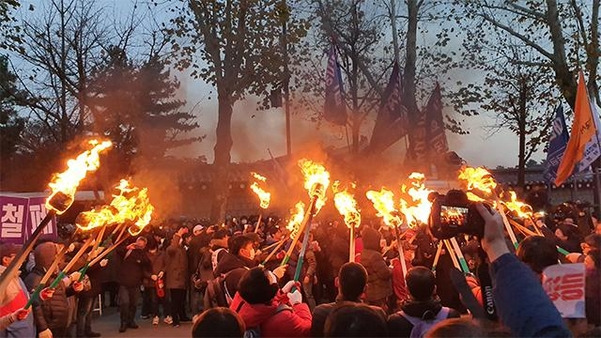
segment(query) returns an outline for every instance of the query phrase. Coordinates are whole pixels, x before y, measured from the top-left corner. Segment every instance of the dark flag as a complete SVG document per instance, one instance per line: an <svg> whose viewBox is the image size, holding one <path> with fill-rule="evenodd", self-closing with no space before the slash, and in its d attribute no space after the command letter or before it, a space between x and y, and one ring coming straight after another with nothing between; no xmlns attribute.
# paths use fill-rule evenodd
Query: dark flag
<svg viewBox="0 0 601 338"><path fill-rule="evenodd" d="M413 125L409 134L409 142L410 146L409 151L407 155L411 161L416 163L421 166L425 166L428 153L427 131L427 127L426 112L417 110L417 118L414 125Z"/></svg>
<svg viewBox="0 0 601 338"><path fill-rule="evenodd" d="M554 182L557 176L557 170L568 143L569 137L563 112L562 104L559 104L556 110L556 116L553 122L551 136L550 136L544 173L544 179L549 183Z"/></svg>
<svg viewBox="0 0 601 338"><path fill-rule="evenodd" d="M440 87L437 82L434 90L431 95L425 108L426 130L426 140L428 143L429 153L433 159L438 155L443 155L449 151L449 149L446 137L442 112L442 100Z"/></svg>
<svg viewBox="0 0 601 338"><path fill-rule="evenodd" d="M324 118L325 120L338 125L345 125L347 121L346 107L343 95L343 87L340 67L338 63L334 46L332 46L328 56L328 62L325 80L326 85L325 90L325 101Z"/></svg>
<svg viewBox="0 0 601 338"><path fill-rule="evenodd" d="M407 111L401 100L402 92L401 76L398 63L394 62L393 69L390 78L382 99L382 102L371 137L369 149L371 151L384 150L407 134L409 129L409 125Z"/></svg>

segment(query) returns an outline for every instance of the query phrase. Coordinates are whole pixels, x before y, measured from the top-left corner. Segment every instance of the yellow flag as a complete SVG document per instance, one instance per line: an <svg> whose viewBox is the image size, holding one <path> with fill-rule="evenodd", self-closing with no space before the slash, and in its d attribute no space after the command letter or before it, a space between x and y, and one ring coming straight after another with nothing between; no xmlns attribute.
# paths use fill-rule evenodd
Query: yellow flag
<svg viewBox="0 0 601 338"><path fill-rule="evenodd" d="M571 175L578 162L582 159L586 145L595 134L595 125L593 121L593 115L583 74L580 70L579 76L576 100L574 108L574 119L569 140L565 151L557 171L557 176L555 180L555 185L559 186Z"/></svg>

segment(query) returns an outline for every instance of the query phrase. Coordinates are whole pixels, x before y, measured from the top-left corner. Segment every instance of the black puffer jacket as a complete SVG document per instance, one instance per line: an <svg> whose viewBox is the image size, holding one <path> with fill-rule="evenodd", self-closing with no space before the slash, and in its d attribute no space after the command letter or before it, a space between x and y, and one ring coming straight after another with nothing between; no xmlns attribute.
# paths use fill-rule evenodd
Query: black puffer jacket
<svg viewBox="0 0 601 338"><path fill-rule="evenodd" d="M54 330L61 332L70 325L69 304L67 297L71 296L75 294L74 290L70 287L66 288L62 280L56 288L53 297L43 302L38 298L33 304L33 308L37 331L40 332L47 329ZM46 267L50 267L54 258L57 254L55 244L51 242L39 244L35 251L36 266L27 276L24 281L29 290L34 290L39 284L46 271ZM51 283L53 278L48 281Z"/></svg>

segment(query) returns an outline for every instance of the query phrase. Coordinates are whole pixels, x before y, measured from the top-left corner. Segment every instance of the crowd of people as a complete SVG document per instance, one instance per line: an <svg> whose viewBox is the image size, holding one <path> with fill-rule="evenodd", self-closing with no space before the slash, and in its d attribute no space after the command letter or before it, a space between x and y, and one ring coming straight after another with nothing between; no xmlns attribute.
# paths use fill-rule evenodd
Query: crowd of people
<svg viewBox="0 0 601 338"><path fill-rule="evenodd" d="M258 225L244 218L217 225L174 222L148 228L138 237L121 245L98 264L87 269L84 276L76 272L68 274L53 288L46 288L27 310L24 305L47 271L53 269L51 281L65 265L52 266L55 258L65 251L60 241L41 240L23 270L1 294L0 323L1 335L15 337L98 337L102 334L93 331L92 310L100 294L105 306L118 306L120 314L119 332L136 329L141 320L156 325L180 326L182 322L193 322L192 337L232 336L240 337L341 336L441 337L446 336L599 336L601 323L601 222L594 218L565 215L555 221L540 219L525 225L528 229L540 231L544 236L519 236L520 243L515 251L508 241L501 215L480 205L479 212L486 222L482 239L464 235L456 237L471 272L463 274L468 290L457 287L452 253L441 248L426 226L403 233L399 240L398 233L378 222L364 221L357 232L353 262L349 262L349 230L344 223L313 223L300 277L294 280L302 240L292 250L290 236L285 226L270 218ZM545 268L559 262L566 264L581 262L586 266L586 319L563 318L542 287L542 273ZM477 275L480 266L490 266L497 320L479 314L488 304ZM16 245L0 244L1 274L20 250ZM78 271L88 259L83 255L72 271ZM286 252L293 253L287 264L281 264ZM74 250L65 255L64 262L71 260ZM558 253L557 246L570 253L566 255Z"/></svg>

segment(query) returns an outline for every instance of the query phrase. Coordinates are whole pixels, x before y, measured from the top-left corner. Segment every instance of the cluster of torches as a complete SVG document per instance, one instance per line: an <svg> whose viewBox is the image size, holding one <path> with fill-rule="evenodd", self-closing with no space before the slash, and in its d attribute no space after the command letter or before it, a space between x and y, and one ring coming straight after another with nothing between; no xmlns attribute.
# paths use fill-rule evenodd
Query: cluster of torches
<svg viewBox="0 0 601 338"><path fill-rule="evenodd" d="M78 233L87 237L83 244L52 282L48 283L69 250L73 250L73 245L64 245L31 297L27 307L45 290L56 288L62 279L69 274L78 261L87 252L86 264L79 271L79 282L81 282L87 269L100 261L113 250L131 236L137 236L151 222L154 209L148 197L148 189L134 186L128 180L122 179L116 186L111 202L79 214L76 220L76 230L71 238L72 242ZM73 159L67 160L67 170L54 175L49 185L51 192L46 201L47 215L24 245L21 251L0 278L0 289L4 289L9 280L16 276L19 267L33 248L46 224L56 215L63 214L73 203L78 186L88 174L96 171L100 165L100 154L113 147L111 141L89 140L86 145L87 149ZM406 269L400 241L408 229L414 229L421 224L427 224L432 204L428 197L433 191L425 187L425 174L412 173L400 188L400 197L396 198L392 190L382 187L379 191L371 190L365 194L385 224L396 231L399 258L405 275ZM284 266L288 263L297 244L303 237L294 279L299 279L308 242L312 220L327 202L326 193L330 187L330 174L322 164L305 158L297 162L304 177L304 186L310 198L308 205L299 200L294 207L286 227L291 236L275 243L275 247L263 262L264 265L288 240L293 240L280 264ZM501 192L490 172L483 168L464 167L459 173L458 178L466 190L470 200L489 203L500 211L512 242L518 246L512 226L528 236L538 234L527 228L526 222L532 222L533 212L530 206L517 199L515 191ZM342 184L339 180L331 184L334 204L350 231L349 261L355 261L354 233L361 223L361 213L354 195L355 183ZM250 173L254 180L250 187L259 199L261 209L266 210L270 205L272 194L268 191L267 178L257 173ZM463 268L465 264L456 240L452 238L440 242L435 260L435 266L444 243L450 252L455 252L454 263ZM258 230L261 223L262 211L254 231ZM507 218L505 208L512 212L512 218ZM110 246L104 242L110 238L114 239ZM522 219L522 225L513 218ZM400 230L406 231L401 235Z"/></svg>
<svg viewBox="0 0 601 338"><path fill-rule="evenodd" d="M57 287L63 278L72 273L75 266L86 253L85 265L79 270L79 278L73 283L81 283L88 268L98 263L112 251L130 236L136 236L150 223L154 209L149 200L147 188L139 188L131 184L128 180L122 179L116 187L110 203L95 208L91 210L80 213L76 219L76 229L69 242L60 249L51 265L32 294L25 308L29 308L36 299L45 295L51 295L53 289ZM32 250L40 236L44 227L49 223L54 216L65 213L74 202L76 192L80 184L88 174L95 172L100 166L100 154L106 151L112 147L112 142L105 140L99 140L93 139L85 143L86 150L73 159L68 160L65 171L55 174L49 184L50 194L46 201L47 215L28 239L19 253L0 278L0 289L4 289L9 281L16 276L19 267ZM49 283L50 279L57 271L67 252L74 250L74 242L77 234L86 238L81 246L54 279ZM104 242L115 234L113 244L109 246Z"/></svg>
<svg viewBox="0 0 601 338"><path fill-rule="evenodd" d="M425 174L414 172L400 186L398 198L393 190L383 187L379 190L368 190L366 194L383 223L396 232L398 253L403 275L407 271L400 239L411 229L415 230L419 226L428 223L433 202L428 198L434 191L425 186L426 179ZM467 194L469 200L476 202L485 202L499 211L502 216L508 234L515 247L518 243L514 232L514 228L526 235L542 235L534 224L532 207L517 199L517 194L513 191L503 191L486 168L465 166L458 172L458 181ZM300 252L295 279L297 281L306 248L306 243L309 235L308 230L312 219L326 203L326 192L330 184L330 174L322 164L302 158L298 163L305 178L304 185L311 199L309 206L302 201L297 202L291 212L286 227L290 234L288 238L283 239L273 244L274 248L263 262L264 265L288 240L293 240L280 265L287 264L294 249L304 232L303 245ZM334 204L350 231L349 241L349 261L355 261L355 232L361 223L361 212L354 194L356 184L352 182L346 185L336 180L331 186ZM433 267L434 271L444 244L456 267L468 273L468 268L456 239L452 238L439 241ZM260 188L256 182L250 187L258 196L262 210L268 208L271 195L266 188ZM257 179L265 186L267 181L263 176L253 173L253 177ZM442 217L462 217L465 215L453 215L449 214ZM528 224L533 225L533 231L528 228ZM444 212L455 212L452 208Z"/></svg>

